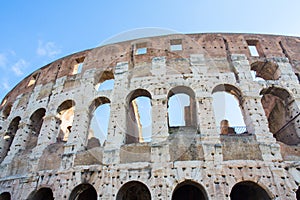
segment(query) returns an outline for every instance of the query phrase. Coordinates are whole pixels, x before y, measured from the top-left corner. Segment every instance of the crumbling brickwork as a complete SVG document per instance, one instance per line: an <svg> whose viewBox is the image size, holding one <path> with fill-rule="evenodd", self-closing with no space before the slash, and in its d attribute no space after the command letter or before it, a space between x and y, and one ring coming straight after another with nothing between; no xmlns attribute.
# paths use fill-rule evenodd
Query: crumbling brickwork
<svg viewBox="0 0 300 200"><path fill-rule="evenodd" d="M6 95L0 106L0 199L6 200L37 199L67 199L71 200L92 199L142 200L159 199L167 200L188 199L220 200L233 199L282 199L300 199L300 89L299 85L300 63L300 37L252 34L224 34L178 34L145 38L111 44L73 54L55 61L37 70L22 81ZM213 94L223 92L236 98L246 127L238 127L221 126L216 120L213 103ZM97 109L108 108L109 121L96 124L101 128L108 127L101 136L93 126ZM182 123L177 125L171 119L171 110L181 109ZM174 106L170 103L173 97L178 99L185 98L184 105ZM113 81L113 85L108 89L102 89L108 81ZM140 102L144 102L144 112L139 111ZM145 126L144 117L149 120ZM105 115L102 109L99 115Z"/></svg>

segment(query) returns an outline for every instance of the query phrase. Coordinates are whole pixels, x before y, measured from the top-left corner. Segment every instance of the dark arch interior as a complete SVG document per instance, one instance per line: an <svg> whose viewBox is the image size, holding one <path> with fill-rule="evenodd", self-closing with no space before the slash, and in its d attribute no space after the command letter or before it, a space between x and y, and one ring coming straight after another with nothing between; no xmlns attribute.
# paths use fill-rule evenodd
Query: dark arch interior
<svg viewBox="0 0 300 200"><path fill-rule="evenodd" d="M296 199L299 200L300 200L300 186L296 192Z"/></svg>
<svg viewBox="0 0 300 200"><path fill-rule="evenodd" d="M285 89L272 87L262 90L260 94L263 95L261 102L267 118L268 122L269 128L276 140L288 145L296 145L300 143L300 139L298 136L299 116L299 110L292 97Z"/></svg>
<svg viewBox="0 0 300 200"><path fill-rule="evenodd" d="M43 123L46 110L44 108L40 108L34 112L30 118L30 122L31 120L29 127L31 130L30 138L26 144L26 149L30 149L34 148L37 144L38 137Z"/></svg>
<svg viewBox="0 0 300 200"><path fill-rule="evenodd" d="M65 111L73 107L74 105L75 107L75 102L71 100L68 100L64 102L58 107L57 112L57 113L61 114Z"/></svg>
<svg viewBox="0 0 300 200"><path fill-rule="evenodd" d="M12 106L13 105L9 104L5 107L4 106L3 113L2 111L4 119L8 119L7 118L10 114Z"/></svg>
<svg viewBox="0 0 300 200"><path fill-rule="evenodd" d="M89 184L81 184L74 188L70 196L69 200L97 200L97 193L93 186Z"/></svg>
<svg viewBox="0 0 300 200"><path fill-rule="evenodd" d="M0 194L0 200L11 200L11 196L9 192L4 192Z"/></svg>
<svg viewBox="0 0 300 200"><path fill-rule="evenodd" d="M177 187L174 192L172 196L172 200L207 200L206 195L203 190L201 186L191 182L186 182L188 183L183 183L178 186Z"/></svg>
<svg viewBox="0 0 300 200"><path fill-rule="evenodd" d="M114 79L114 75L113 71L101 71L101 74L99 74L98 79L96 82L101 83L107 80Z"/></svg>
<svg viewBox="0 0 300 200"><path fill-rule="evenodd" d="M256 72L256 76L259 77L263 78L265 80L278 80L281 74L278 68L279 68L277 64L273 62L269 61L258 61L256 62L251 64L251 70L253 70Z"/></svg>
<svg viewBox="0 0 300 200"><path fill-rule="evenodd" d="M151 196L150 192L147 187L143 184L139 182L135 181L127 183L123 186L122 186L117 195L117 200L151 200Z"/></svg>
<svg viewBox="0 0 300 200"><path fill-rule="evenodd" d="M20 117L17 117L13 119L8 128L6 133L5 134L4 138L5 142L2 153L1 151L0 154L0 161L1 163L6 156L10 150L10 148L12 144L14 138L19 127L19 123L21 119Z"/></svg>
<svg viewBox="0 0 300 200"><path fill-rule="evenodd" d="M265 190L258 185L252 182L242 182L237 184L233 187L233 188L230 194L230 196L231 200L271 200L271 199Z"/></svg>
<svg viewBox="0 0 300 200"><path fill-rule="evenodd" d="M54 200L53 193L51 189L49 188L42 188L40 189L36 192L35 192L31 198L28 199L32 200Z"/></svg>

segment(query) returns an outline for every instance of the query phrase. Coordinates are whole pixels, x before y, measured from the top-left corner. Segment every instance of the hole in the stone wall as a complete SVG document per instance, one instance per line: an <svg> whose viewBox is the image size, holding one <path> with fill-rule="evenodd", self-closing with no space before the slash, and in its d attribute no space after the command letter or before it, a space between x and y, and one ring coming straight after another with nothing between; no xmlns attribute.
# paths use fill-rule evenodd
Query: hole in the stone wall
<svg viewBox="0 0 300 200"><path fill-rule="evenodd" d="M235 134L246 133L247 129L244 121L244 117L242 112L241 105L242 101L240 100L242 97L240 91L234 87L230 85L218 85L213 91L213 107L215 118L216 124L220 134Z"/></svg>
<svg viewBox="0 0 300 200"><path fill-rule="evenodd" d="M247 40L246 43L247 41L249 51L251 56L255 57L259 57L261 56L259 50L259 42L256 40Z"/></svg>
<svg viewBox="0 0 300 200"><path fill-rule="evenodd" d="M173 39L171 40L170 41L170 50L173 51L181 51L182 49L182 39Z"/></svg>
<svg viewBox="0 0 300 200"><path fill-rule="evenodd" d="M260 95L263 95L261 101L266 116L268 121L269 128L276 140L284 143L290 145L296 145L300 143L300 137L298 136L300 133L298 129L299 123L297 122L300 118L298 113L299 111L298 107L293 99L289 93L289 92L284 89L275 87L270 87L261 91ZM293 116L292 118L289 116Z"/></svg>
<svg viewBox="0 0 300 200"><path fill-rule="evenodd" d="M195 95L193 90L187 87L183 86L178 86L176 87L171 89L168 94L168 120L169 128L174 127L186 126L195 127L197 122L196 118L196 114Z"/></svg>
<svg viewBox="0 0 300 200"><path fill-rule="evenodd" d="M268 61L257 61L251 64L251 74L254 81L258 81L273 80L277 80L280 78L281 72L280 72L278 64L274 63L276 62Z"/></svg>
<svg viewBox="0 0 300 200"><path fill-rule="evenodd" d="M151 95L148 91L141 89L137 89L129 94L128 99L127 97L128 104L126 114L127 112L127 126L126 143L149 142L151 141L152 133L152 114Z"/></svg>
<svg viewBox="0 0 300 200"><path fill-rule="evenodd" d="M35 73L37 74L33 74L30 79L27 85L27 87L29 87L35 84L39 75L39 73Z"/></svg>
<svg viewBox="0 0 300 200"><path fill-rule="evenodd" d="M72 73L73 75L81 73L83 68L83 64L85 57L80 57L82 58L75 59L75 63L73 67L73 71Z"/></svg>
<svg viewBox="0 0 300 200"><path fill-rule="evenodd" d="M74 117L75 102L72 100L67 100L60 105L57 110L57 124L60 129L59 132L57 139L59 141L67 142L72 126Z"/></svg>
<svg viewBox="0 0 300 200"><path fill-rule="evenodd" d="M19 129L19 125L21 118L19 117L15 117L11 122L7 130L2 139L5 141L3 146L3 150L0 155L0 163L1 163L8 153L10 151L11 145L13 141L17 131Z"/></svg>
<svg viewBox="0 0 300 200"><path fill-rule="evenodd" d="M7 104L3 109L2 114L3 118L6 119L7 119L11 112L12 106L11 104Z"/></svg>
<svg viewBox="0 0 300 200"><path fill-rule="evenodd" d="M91 148L99 146L103 144L106 140L108 132L108 128L110 115L110 100L105 97L100 97L96 99L95 99L91 105L90 108L91 118L89 131L88 142L88 148Z"/></svg>
<svg viewBox="0 0 300 200"><path fill-rule="evenodd" d="M3 107L7 102L7 98L3 99L2 104L1 102L1 107Z"/></svg>
<svg viewBox="0 0 300 200"><path fill-rule="evenodd" d="M38 137L40 133L46 111L44 108L40 108L33 113L30 118L30 123L28 127L30 131L29 130L28 141L26 144L25 150L26 148L26 150L31 149L32 149L37 145Z"/></svg>
<svg viewBox="0 0 300 200"><path fill-rule="evenodd" d="M114 87L115 82L114 79L114 75L112 71L102 71L99 76L95 77L95 88L97 91L101 91L112 90Z"/></svg>
<svg viewBox="0 0 300 200"><path fill-rule="evenodd" d="M136 48L135 53L137 55L142 55L147 53L147 43L145 42L141 43L139 43L135 45L135 50Z"/></svg>

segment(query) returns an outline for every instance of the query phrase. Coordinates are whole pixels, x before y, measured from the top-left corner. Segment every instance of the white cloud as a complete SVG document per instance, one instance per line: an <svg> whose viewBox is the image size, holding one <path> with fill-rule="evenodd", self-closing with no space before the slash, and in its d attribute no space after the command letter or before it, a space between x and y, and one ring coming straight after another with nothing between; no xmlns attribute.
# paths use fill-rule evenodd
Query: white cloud
<svg viewBox="0 0 300 200"><path fill-rule="evenodd" d="M10 86L7 80L3 80L5 81L2 81L2 87L5 88L3 89L7 91L10 90L11 87Z"/></svg>
<svg viewBox="0 0 300 200"><path fill-rule="evenodd" d="M44 42L40 40L38 46L36 53L40 56L45 56L52 57L60 53L61 53L61 49L53 42Z"/></svg>
<svg viewBox="0 0 300 200"><path fill-rule="evenodd" d="M5 55L4 54L0 54L0 67L5 67L6 63L7 63L7 59Z"/></svg>
<svg viewBox="0 0 300 200"><path fill-rule="evenodd" d="M21 59L13 65L12 68L13 71L16 76L22 76L24 74L23 69L28 66L28 64L25 60Z"/></svg>

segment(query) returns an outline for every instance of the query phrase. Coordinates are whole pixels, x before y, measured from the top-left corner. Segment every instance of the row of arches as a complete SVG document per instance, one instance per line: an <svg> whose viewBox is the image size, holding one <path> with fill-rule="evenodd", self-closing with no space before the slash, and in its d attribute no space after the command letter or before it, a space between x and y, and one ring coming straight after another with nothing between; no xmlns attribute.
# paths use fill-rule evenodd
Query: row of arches
<svg viewBox="0 0 300 200"><path fill-rule="evenodd" d="M265 189L256 183L249 181L243 181L234 185L229 195L231 200L271 200L272 198ZM172 193L171 200L180 200L184 199L189 200L207 200L209 199L208 195L203 186L195 182L190 180L186 180L178 184L174 189ZM126 183L121 187L116 195L116 200L152 200L150 189L143 183L138 181L131 181ZM74 188L69 196L68 200L98 200L98 195L96 189L92 185L88 183L82 183ZM52 188L44 187L38 190L31 193L27 199L30 200L54 200L54 195L51 189ZM9 192L5 192L0 195L0 200L10 200L11 196ZM297 195L297 200L299 199L299 188L296 193Z"/></svg>
<svg viewBox="0 0 300 200"><path fill-rule="evenodd" d="M268 121L270 131L272 132L277 140L289 145L296 145L300 143L300 132L299 127L300 119L297 118L300 114L299 108L289 92L284 89L275 87L270 87L261 91L261 103ZM126 134L125 143L150 142L152 133L152 96L146 89L136 89L129 94L126 99ZM234 86L227 84L215 86L212 92L213 101L212 103L217 126L221 123L223 119L230 121L232 126L245 126L244 116L248 116L244 108L244 102L242 93ZM184 86L177 86L170 90L167 96L167 115L169 128L182 126L197 127L197 107L195 93L191 88ZM102 146L107 136L110 114L110 100L106 97L98 97L93 101L89 107L89 118L88 145L95 146ZM75 110L75 100L66 100L58 106L55 118L58 131L57 142L67 142L70 133L73 125ZM27 127L28 136L26 142L25 150L33 149L37 144L39 134L41 130L46 113L46 109L40 108L35 111L31 116ZM0 161L2 161L8 152L19 127L21 117L15 117L11 122L3 138L1 148ZM221 134L224 130L219 130ZM239 133L235 130L234 133ZM247 132L247 130L242 131Z"/></svg>

